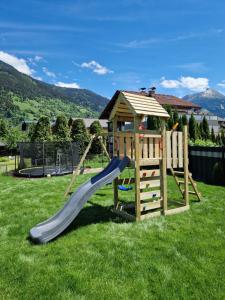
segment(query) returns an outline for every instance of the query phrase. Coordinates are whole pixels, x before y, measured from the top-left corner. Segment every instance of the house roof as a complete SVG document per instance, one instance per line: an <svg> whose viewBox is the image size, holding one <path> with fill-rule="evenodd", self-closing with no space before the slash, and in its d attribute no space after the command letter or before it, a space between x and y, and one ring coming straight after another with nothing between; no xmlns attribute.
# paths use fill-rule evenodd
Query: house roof
<svg viewBox="0 0 225 300"><path fill-rule="evenodd" d="M154 94L154 96L150 97L145 93L138 92L132 91L122 91L123 93L127 93L131 95L139 96L144 97L149 100L155 99L161 105L169 105L175 108L180 109L200 109L200 106L197 105L174 96L168 95L158 94ZM107 105L103 111L100 116L100 119L108 119L110 115L110 113L115 104L116 100L121 92L118 89L115 94L113 96L111 100Z"/></svg>
<svg viewBox="0 0 225 300"><path fill-rule="evenodd" d="M164 118L169 118L167 111L158 103L156 99L148 96L139 94L139 95L124 91L117 91L99 118L105 118L105 114L110 120L116 115L124 119L128 118L132 118L138 115L144 116L142 115L156 116Z"/></svg>

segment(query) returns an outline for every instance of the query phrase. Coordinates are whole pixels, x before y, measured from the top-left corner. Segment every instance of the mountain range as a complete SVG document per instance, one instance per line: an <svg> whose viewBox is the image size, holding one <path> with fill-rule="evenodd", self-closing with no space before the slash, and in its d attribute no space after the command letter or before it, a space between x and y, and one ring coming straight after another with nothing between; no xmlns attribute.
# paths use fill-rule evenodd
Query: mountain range
<svg viewBox="0 0 225 300"><path fill-rule="evenodd" d="M225 95L213 89L208 88L206 91L189 95L184 96L183 99L192 102L201 106L202 108L207 110L220 117L225 118Z"/></svg>
<svg viewBox="0 0 225 300"><path fill-rule="evenodd" d="M20 72L10 65L0 61L0 116L8 118L12 120L16 123L25 120L33 120L38 119L41 115L45 115L52 119L56 118L60 113L64 113L68 117L97 117L109 101L108 99L86 89L64 88L42 82Z"/></svg>

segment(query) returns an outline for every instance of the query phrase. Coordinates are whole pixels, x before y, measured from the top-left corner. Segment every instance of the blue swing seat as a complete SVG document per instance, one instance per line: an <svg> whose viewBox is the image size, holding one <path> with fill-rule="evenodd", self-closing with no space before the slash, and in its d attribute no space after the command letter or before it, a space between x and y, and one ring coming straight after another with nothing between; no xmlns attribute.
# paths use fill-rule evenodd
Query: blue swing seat
<svg viewBox="0 0 225 300"><path fill-rule="evenodd" d="M124 191L128 191L133 189L132 186L127 187L122 185L119 185L118 188L119 190Z"/></svg>

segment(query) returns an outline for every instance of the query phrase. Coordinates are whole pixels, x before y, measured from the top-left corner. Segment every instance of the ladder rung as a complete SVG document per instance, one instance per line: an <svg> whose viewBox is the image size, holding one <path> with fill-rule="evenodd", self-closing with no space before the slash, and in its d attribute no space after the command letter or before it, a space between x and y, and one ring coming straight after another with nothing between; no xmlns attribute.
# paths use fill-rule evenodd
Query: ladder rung
<svg viewBox="0 0 225 300"><path fill-rule="evenodd" d="M189 194L197 195L197 193L193 191L189 191L188 190Z"/></svg>
<svg viewBox="0 0 225 300"><path fill-rule="evenodd" d="M179 184L185 184L185 182L183 181L178 181ZM188 182L189 185L192 185L190 184L192 183Z"/></svg>
<svg viewBox="0 0 225 300"><path fill-rule="evenodd" d="M194 191L188 191L189 194L197 195L198 194ZM182 191L183 195L185 191L183 189Z"/></svg>
<svg viewBox="0 0 225 300"><path fill-rule="evenodd" d="M184 172L180 171L174 171L175 174L180 175L184 175Z"/></svg>

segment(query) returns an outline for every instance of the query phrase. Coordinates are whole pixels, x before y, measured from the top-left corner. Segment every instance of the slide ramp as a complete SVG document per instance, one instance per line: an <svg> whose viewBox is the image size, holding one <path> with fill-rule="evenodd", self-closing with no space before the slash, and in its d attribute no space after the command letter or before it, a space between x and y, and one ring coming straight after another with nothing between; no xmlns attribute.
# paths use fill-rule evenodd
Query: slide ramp
<svg viewBox="0 0 225 300"><path fill-rule="evenodd" d="M32 228L29 235L32 241L39 244L43 244L48 242L55 238L63 232L73 221L77 216L85 204L92 195L100 188L106 184L112 182L126 167L129 163L129 159L130 158L126 157L121 160L118 158L113 158L106 168L101 172L93 177L89 180L83 184L72 194L67 202L62 209L59 210L54 216Z"/></svg>

